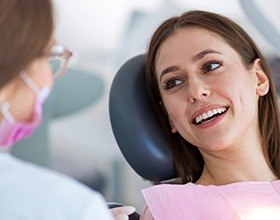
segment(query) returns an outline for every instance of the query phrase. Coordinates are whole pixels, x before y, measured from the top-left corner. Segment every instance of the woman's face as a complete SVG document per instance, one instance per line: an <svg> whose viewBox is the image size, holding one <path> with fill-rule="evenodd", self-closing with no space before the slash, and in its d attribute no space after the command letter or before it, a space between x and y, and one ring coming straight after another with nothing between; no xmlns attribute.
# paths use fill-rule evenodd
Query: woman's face
<svg viewBox="0 0 280 220"><path fill-rule="evenodd" d="M15 119L22 121L31 121L34 114L34 106L36 95L22 79L19 75L17 78L9 83L8 87L13 88L9 94L7 100L10 104L10 111ZM49 89L53 83L52 71L47 56L42 57L38 58L33 61L27 66L25 70L28 75L32 80L38 88L48 87ZM46 49L49 50L49 48Z"/></svg>
<svg viewBox="0 0 280 220"><path fill-rule="evenodd" d="M255 139L259 140L258 119L258 99L259 95L265 95L268 89L267 79L261 68L259 60L256 60L253 67L249 70L244 66L238 53L226 43L222 38L215 34L206 30L198 28L185 28L177 31L164 42L159 49L155 65L157 80L163 103L168 114L170 123L174 126L171 132L179 132L182 137L192 144L206 151L214 151L223 149L230 146L237 146L245 141L248 144L255 144Z"/></svg>

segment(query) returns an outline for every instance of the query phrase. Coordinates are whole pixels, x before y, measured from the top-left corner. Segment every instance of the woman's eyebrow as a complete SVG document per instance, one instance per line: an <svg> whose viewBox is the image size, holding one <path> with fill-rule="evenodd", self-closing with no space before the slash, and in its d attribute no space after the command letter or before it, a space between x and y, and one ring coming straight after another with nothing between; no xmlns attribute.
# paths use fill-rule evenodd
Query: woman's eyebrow
<svg viewBox="0 0 280 220"><path fill-rule="evenodd" d="M160 82L162 78L165 74L166 74L170 72L174 72L180 69L179 68L178 66L171 66L169 67L168 67L161 72L160 77Z"/></svg>
<svg viewBox="0 0 280 220"><path fill-rule="evenodd" d="M199 60L203 59L205 55L213 53L222 54L218 51L216 51L211 49L208 49L204 50L200 52L194 56L193 56L192 60L195 62L197 62Z"/></svg>

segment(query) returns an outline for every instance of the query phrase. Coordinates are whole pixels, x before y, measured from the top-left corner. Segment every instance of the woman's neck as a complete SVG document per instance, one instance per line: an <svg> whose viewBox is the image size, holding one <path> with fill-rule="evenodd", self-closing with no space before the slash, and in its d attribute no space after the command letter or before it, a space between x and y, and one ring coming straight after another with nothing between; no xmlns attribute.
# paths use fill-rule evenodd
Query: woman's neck
<svg viewBox="0 0 280 220"><path fill-rule="evenodd" d="M236 182L247 181L271 181L277 179L277 178L272 171L269 166L261 149L262 148L251 150L247 148L242 148L242 150L234 150L226 152L213 154L202 153L204 158L205 162L204 168L202 174L197 183L203 185L223 185Z"/></svg>

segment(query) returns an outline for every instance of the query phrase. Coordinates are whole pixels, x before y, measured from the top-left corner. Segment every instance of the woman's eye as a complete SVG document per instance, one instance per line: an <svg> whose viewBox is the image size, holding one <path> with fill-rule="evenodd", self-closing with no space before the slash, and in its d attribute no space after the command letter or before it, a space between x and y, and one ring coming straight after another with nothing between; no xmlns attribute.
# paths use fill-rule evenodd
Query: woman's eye
<svg viewBox="0 0 280 220"><path fill-rule="evenodd" d="M202 68L203 73L207 73L212 71L218 68L222 65L222 62L220 61L212 61L205 63Z"/></svg>
<svg viewBox="0 0 280 220"><path fill-rule="evenodd" d="M164 89L167 90L171 89L176 86L180 85L182 82L182 80L178 79L170 79L169 81L168 79L166 83L164 83Z"/></svg>

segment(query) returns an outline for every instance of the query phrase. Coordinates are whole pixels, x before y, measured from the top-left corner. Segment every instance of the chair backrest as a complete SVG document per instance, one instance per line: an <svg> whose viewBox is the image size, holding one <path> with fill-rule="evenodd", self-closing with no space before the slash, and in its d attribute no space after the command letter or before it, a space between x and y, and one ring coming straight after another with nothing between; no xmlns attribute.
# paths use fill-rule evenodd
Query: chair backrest
<svg viewBox="0 0 280 220"><path fill-rule="evenodd" d="M146 179L156 182L172 179L177 177L173 160L167 141L164 136L158 120L150 104L145 84L145 70L144 55L139 55L129 60L120 68L115 77L111 86L109 101L109 111L111 124L114 135L120 149L126 160L139 175Z"/></svg>

